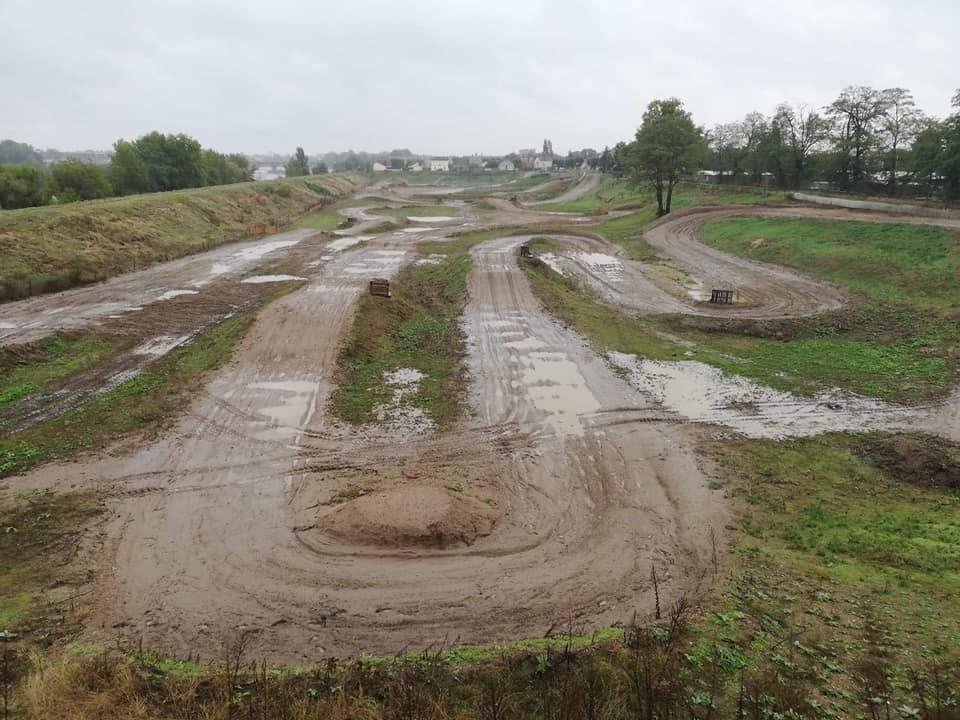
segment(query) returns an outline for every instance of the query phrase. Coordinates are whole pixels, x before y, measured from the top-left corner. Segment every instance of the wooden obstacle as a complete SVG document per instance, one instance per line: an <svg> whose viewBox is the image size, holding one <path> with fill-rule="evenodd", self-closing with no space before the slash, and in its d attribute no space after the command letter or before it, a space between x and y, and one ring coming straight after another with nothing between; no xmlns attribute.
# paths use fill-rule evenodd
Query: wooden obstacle
<svg viewBox="0 0 960 720"><path fill-rule="evenodd" d="M528 244L521 244L519 250L520 257L526 258L530 258L533 256Z"/></svg>
<svg viewBox="0 0 960 720"><path fill-rule="evenodd" d="M389 280L380 278L374 279L369 282L369 291L371 295L390 298L391 296Z"/></svg>
<svg viewBox="0 0 960 720"><path fill-rule="evenodd" d="M734 291L730 290L712 289L710 303L715 304L734 304Z"/></svg>

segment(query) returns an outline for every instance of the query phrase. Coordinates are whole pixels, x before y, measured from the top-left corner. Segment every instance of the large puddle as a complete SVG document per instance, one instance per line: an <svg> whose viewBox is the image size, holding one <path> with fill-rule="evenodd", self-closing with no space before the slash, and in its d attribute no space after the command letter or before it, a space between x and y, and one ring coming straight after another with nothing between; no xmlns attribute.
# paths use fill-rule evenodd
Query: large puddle
<svg viewBox="0 0 960 720"><path fill-rule="evenodd" d="M612 364L625 371L629 382L639 391L657 403L691 421L722 425L750 437L778 439L816 435L824 432L878 430L904 426L917 418L918 412L910 408L838 391L823 392L807 399L761 385L739 376L727 376L716 368L697 361L668 362L644 359L630 354L611 352L606 355Z"/></svg>

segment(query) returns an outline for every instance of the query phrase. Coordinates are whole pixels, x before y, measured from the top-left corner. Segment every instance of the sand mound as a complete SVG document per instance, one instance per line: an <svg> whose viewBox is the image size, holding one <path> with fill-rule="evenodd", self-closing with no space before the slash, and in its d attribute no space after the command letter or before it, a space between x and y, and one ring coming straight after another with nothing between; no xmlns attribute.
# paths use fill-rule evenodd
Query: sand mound
<svg viewBox="0 0 960 720"><path fill-rule="evenodd" d="M443 488L416 486L364 495L341 505L318 521L318 529L343 540L359 544L399 547L412 545L442 547L457 544L471 544L478 538L489 534L497 520L498 512L479 501Z"/></svg>

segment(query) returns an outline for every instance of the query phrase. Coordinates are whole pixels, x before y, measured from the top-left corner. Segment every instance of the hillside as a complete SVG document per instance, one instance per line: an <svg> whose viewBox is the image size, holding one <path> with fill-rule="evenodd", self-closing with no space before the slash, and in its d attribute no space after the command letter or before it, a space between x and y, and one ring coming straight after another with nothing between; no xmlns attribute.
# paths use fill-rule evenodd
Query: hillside
<svg viewBox="0 0 960 720"><path fill-rule="evenodd" d="M359 175L336 175L228 185L0 212L0 302L59 290L94 282L244 238L274 232L311 210L349 194L363 184Z"/></svg>

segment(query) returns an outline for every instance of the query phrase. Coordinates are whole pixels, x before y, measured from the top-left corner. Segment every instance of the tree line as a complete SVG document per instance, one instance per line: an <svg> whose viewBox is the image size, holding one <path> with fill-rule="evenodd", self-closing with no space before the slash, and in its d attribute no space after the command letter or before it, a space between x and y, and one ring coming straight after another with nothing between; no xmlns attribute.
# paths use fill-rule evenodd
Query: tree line
<svg viewBox="0 0 960 720"><path fill-rule="evenodd" d="M803 188L815 183L840 191L937 198L945 203L960 200L960 90L952 99L953 112L943 120L930 117L917 108L911 93L903 88L877 89L863 86L845 88L831 104L819 109L783 103L769 116L753 111L740 121L721 124L707 130L696 125L681 101L674 98L651 101L633 140L607 149L591 163L604 171L626 174L636 182L653 184L660 214L669 213L674 185L702 168L711 170L716 182L764 184L784 188Z"/></svg>
<svg viewBox="0 0 960 720"><path fill-rule="evenodd" d="M108 166L102 166L78 160L65 160L45 167L32 146L7 140L0 142L0 209L10 209L101 198L242 182L252 180L253 170L247 158L241 154L223 154L202 146L198 141L184 134L165 134L153 131L133 141L117 140Z"/></svg>

